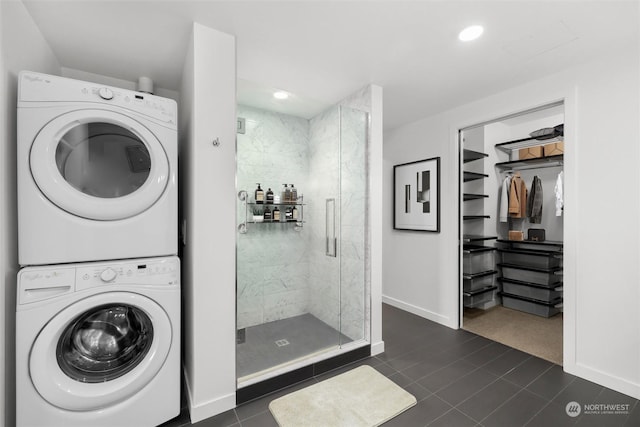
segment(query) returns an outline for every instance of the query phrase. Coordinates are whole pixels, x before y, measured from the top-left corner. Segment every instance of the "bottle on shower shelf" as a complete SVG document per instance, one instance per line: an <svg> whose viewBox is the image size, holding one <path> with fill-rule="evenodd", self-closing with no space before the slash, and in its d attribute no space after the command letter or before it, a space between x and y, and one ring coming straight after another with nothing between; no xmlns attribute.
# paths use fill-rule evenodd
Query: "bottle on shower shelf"
<svg viewBox="0 0 640 427"><path fill-rule="evenodd" d="M299 218L298 211L297 207L294 205L292 209L292 221L298 221Z"/></svg>
<svg viewBox="0 0 640 427"><path fill-rule="evenodd" d="M280 222L281 218L280 214L282 214L277 206L275 206L273 212L272 211L273 222Z"/></svg>
<svg viewBox="0 0 640 427"><path fill-rule="evenodd" d="M273 204L274 202L274 194L270 187L268 190L266 194L266 203L269 204Z"/></svg>
<svg viewBox="0 0 640 427"><path fill-rule="evenodd" d="M258 204L263 204L264 202L264 192L261 188L260 183L257 183L258 186L256 190L255 191L255 202Z"/></svg>
<svg viewBox="0 0 640 427"><path fill-rule="evenodd" d="M291 184L291 191L290 189L291 197L291 202L296 203L297 201L297 190L294 186L294 184Z"/></svg>
<svg viewBox="0 0 640 427"><path fill-rule="evenodd" d="M282 192L282 203L289 203L291 200L291 194L290 189L289 189L287 184L283 184L284 188Z"/></svg>
<svg viewBox="0 0 640 427"><path fill-rule="evenodd" d="M263 214L265 223L266 222L271 222L272 220L272 213L268 206L265 206Z"/></svg>

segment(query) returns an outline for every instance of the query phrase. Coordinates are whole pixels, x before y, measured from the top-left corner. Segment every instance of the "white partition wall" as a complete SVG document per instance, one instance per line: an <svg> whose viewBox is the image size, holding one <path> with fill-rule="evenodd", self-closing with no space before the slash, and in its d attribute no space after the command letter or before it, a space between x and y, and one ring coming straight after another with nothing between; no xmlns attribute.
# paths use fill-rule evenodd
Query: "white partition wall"
<svg viewBox="0 0 640 427"><path fill-rule="evenodd" d="M235 226L236 222L235 203L236 101L235 37L198 24L194 24L192 37L185 62L182 80L180 118L180 154L181 226L183 238L182 268L183 274L184 368L191 419L194 423L235 407L235 394L236 388L235 361Z"/></svg>

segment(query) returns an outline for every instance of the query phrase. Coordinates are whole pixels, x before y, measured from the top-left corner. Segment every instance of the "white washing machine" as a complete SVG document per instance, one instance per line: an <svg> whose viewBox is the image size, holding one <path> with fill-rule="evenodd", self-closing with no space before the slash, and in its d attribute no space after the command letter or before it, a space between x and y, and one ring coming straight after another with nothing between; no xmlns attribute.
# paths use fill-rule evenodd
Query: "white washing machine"
<svg viewBox="0 0 640 427"><path fill-rule="evenodd" d="M115 426L130 427L155 426L177 416L180 411L180 302L179 261L177 257L140 259L117 262L73 264L49 267L26 267L18 273L16 334L16 377L17 425L33 427Z"/></svg>
<svg viewBox="0 0 640 427"><path fill-rule="evenodd" d="M32 72L22 71L19 76L17 146L19 261L21 266L173 255L177 254L177 108L175 101L143 93Z"/></svg>

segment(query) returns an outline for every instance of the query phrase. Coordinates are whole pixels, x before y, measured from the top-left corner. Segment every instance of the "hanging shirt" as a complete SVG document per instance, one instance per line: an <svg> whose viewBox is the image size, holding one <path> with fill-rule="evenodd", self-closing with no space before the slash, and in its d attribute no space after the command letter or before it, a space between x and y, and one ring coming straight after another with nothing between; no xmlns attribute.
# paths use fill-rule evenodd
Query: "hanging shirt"
<svg viewBox="0 0 640 427"><path fill-rule="evenodd" d="M519 172L516 172L511 180L509 195L509 216L513 218L522 218L526 217L527 195L526 183L523 181Z"/></svg>
<svg viewBox="0 0 640 427"><path fill-rule="evenodd" d="M556 216L562 216L564 203L563 195L564 197L563 184L563 170L558 175L554 189L555 193L556 203L555 201L556 209Z"/></svg>
<svg viewBox="0 0 640 427"><path fill-rule="evenodd" d="M531 190L529 195L528 202L527 216L530 222L536 224L540 224L542 219L543 197L542 182L538 176L534 176L531 186Z"/></svg>
<svg viewBox="0 0 640 427"><path fill-rule="evenodd" d="M508 222L509 210L509 191L511 183L511 176L506 176L503 182L502 187L500 202L499 214L499 218L500 222Z"/></svg>

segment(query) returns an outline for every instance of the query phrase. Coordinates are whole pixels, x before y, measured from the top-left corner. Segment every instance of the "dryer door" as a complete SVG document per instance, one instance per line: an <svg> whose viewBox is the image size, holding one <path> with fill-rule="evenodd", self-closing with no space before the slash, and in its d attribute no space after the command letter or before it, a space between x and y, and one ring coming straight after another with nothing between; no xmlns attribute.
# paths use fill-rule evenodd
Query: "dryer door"
<svg viewBox="0 0 640 427"><path fill-rule="evenodd" d="M43 398L53 405L66 410L79 411L90 411L107 407L127 399L141 390L156 376L166 359L172 344L173 335L171 322L166 313L157 303L139 294L123 292L114 292L95 295L79 301L65 308L44 327L36 339L30 353L29 370L33 384Z"/></svg>
<svg viewBox="0 0 640 427"><path fill-rule="evenodd" d="M170 170L167 156L160 142L144 125L128 116L115 112L103 110L78 110L60 116L48 123L38 134L32 144L30 155L30 167L33 178L45 197L62 209L74 215L95 220L118 220L135 216L152 206L162 195L168 183Z"/></svg>

